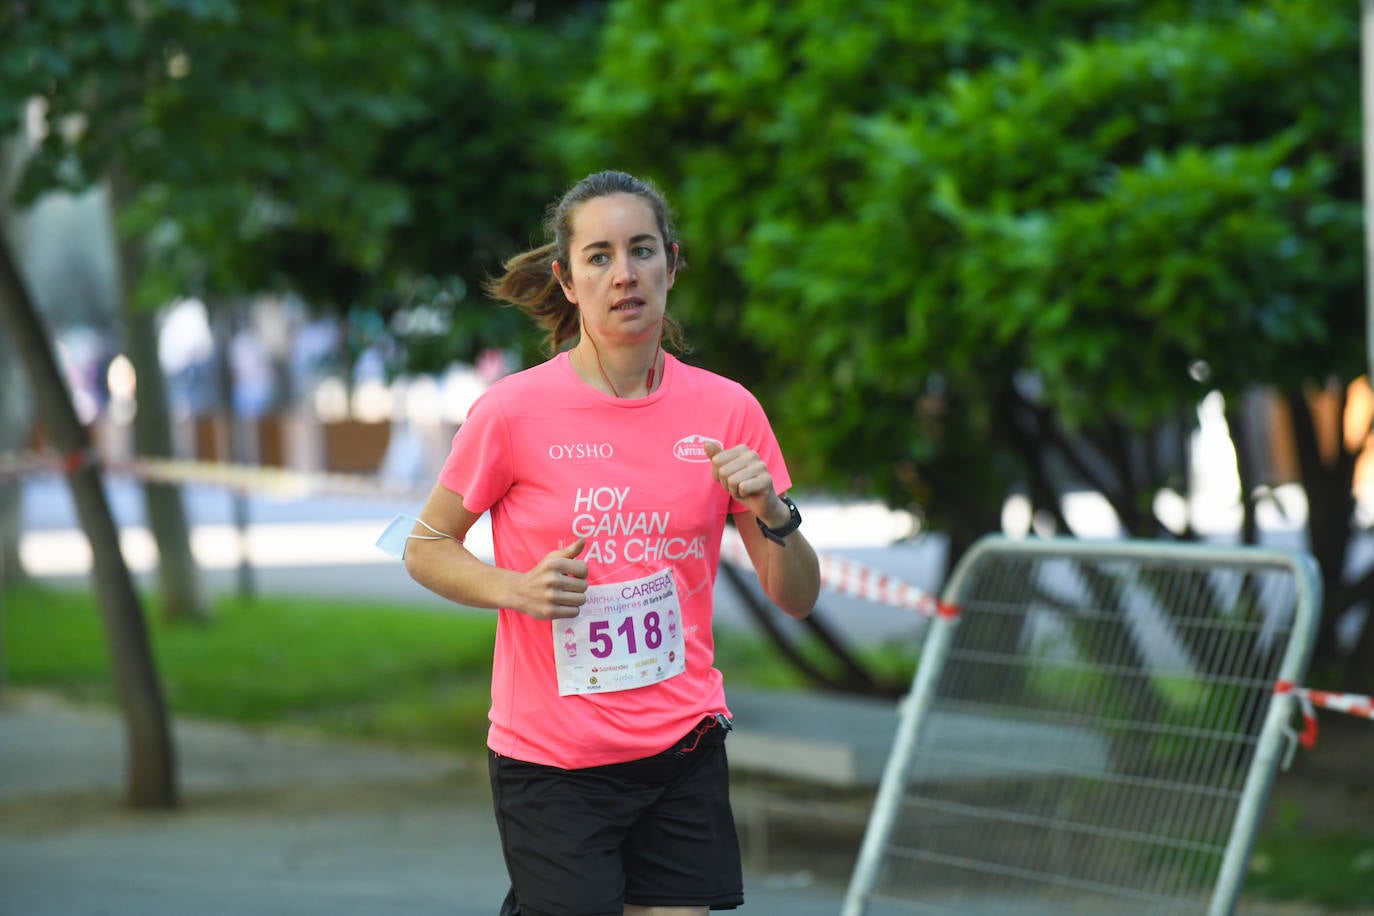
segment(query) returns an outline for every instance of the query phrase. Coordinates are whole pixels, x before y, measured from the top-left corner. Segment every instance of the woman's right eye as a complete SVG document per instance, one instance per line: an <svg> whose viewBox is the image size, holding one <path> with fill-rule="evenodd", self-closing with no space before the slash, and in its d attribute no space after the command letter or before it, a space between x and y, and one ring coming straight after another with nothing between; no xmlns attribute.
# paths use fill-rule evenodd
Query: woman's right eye
<svg viewBox="0 0 1374 916"><path fill-rule="evenodd" d="M609 259L609 255L603 252L599 252L592 255L589 259L589 263L598 266L605 264Z"/></svg>

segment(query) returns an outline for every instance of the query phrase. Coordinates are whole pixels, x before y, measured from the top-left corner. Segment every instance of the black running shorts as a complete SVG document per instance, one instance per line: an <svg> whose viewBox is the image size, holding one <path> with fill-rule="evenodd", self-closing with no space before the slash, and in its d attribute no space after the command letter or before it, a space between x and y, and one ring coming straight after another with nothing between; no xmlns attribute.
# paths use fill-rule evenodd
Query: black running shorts
<svg viewBox="0 0 1374 916"><path fill-rule="evenodd" d="M503 913L517 912L524 916L621 916L624 904L734 909L743 903L741 857L729 797L728 768L724 744L726 729L710 717L665 753L631 762L571 770L528 763L488 752L495 815L513 888Z"/></svg>

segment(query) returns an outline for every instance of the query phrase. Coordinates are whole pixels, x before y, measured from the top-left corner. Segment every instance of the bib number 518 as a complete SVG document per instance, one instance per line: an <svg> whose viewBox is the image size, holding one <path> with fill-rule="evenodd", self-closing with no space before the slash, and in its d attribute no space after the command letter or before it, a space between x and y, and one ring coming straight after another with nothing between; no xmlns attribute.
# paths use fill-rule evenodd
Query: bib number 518
<svg viewBox="0 0 1374 916"><path fill-rule="evenodd" d="M590 622L588 630L591 654L597 658L607 658L614 652L616 643L615 636L620 637L628 654L636 654L639 650L639 638L637 634L636 617L627 617L612 631L612 622L603 620ZM651 650L660 648L663 638L660 618L657 612L652 611L644 615L642 637L644 646Z"/></svg>

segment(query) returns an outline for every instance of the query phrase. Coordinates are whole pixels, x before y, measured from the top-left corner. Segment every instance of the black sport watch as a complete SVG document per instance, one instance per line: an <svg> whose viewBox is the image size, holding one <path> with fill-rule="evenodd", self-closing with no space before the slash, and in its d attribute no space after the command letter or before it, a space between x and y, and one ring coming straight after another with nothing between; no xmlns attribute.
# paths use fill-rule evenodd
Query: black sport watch
<svg viewBox="0 0 1374 916"><path fill-rule="evenodd" d="M780 495L780 499L789 508L790 516L788 521L778 528L771 528L764 524L763 520L756 516L755 520L762 534L769 540L781 546L786 546L785 537L797 530L802 520L799 510L793 501L786 495Z"/></svg>

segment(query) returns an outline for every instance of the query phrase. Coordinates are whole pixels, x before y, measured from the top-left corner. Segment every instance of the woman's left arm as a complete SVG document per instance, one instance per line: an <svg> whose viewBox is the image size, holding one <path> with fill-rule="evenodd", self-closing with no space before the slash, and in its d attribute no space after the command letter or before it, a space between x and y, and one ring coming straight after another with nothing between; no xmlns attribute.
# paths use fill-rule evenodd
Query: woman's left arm
<svg viewBox="0 0 1374 916"><path fill-rule="evenodd" d="M780 545L765 536L754 519L774 530L782 528L791 520L791 510L775 490L772 477L764 461L752 449L742 445L723 450L709 442L707 449L714 476L731 495L750 510L736 514L737 527L765 593L781 609L790 616L800 619L811 614L818 596L820 580L818 559L812 547L798 529L787 534Z"/></svg>

